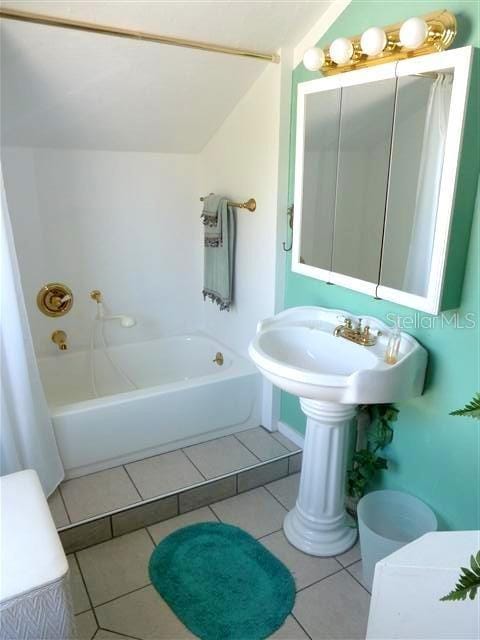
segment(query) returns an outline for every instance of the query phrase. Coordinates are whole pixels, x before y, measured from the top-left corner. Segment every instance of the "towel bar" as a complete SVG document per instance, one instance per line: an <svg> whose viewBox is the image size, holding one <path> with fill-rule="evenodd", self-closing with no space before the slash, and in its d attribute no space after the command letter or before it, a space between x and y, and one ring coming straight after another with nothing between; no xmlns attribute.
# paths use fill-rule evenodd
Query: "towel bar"
<svg viewBox="0 0 480 640"><path fill-rule="evenodd" d="M228 205L229 205L236 208L240 208L247 209L251 212L254 212L256 209L256 202L254 198L251 198L245 202L241 203L238 202L228 201ZM203 202L206 198L202 197L199 200ZM214 194L209 194L212 195Z"/></svg>

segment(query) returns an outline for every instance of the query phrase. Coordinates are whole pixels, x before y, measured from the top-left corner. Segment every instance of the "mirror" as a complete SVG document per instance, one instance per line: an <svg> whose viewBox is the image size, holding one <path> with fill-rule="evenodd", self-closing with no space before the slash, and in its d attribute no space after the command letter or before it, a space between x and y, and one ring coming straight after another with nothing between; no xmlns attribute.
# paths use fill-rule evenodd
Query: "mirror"
<svg viewBox="0 0 480 640"><path fill-rule="evenodd" d="M472 47L454 50L328 77L299 85L295 179L295 218L292 267L294 271L432 313L438 313L440 309L455 185L472 57Z"/></svg>
<svg viewBox="0 0 480 640"><path fill-rule="evenodd" d="M379 275L385 206L396 81L392 79L342 88L339 149L332 265L332 271L369 282L376 282Z"/></svg>
<svg viewBox="0 0 480 640"><path fill-rule="evenodd" d="M305 263L326 270L331 270L333 232L336 189L340 118L340 107L341 89L307 95L305 113L305 140L304 144L305 164L303 179L303 223L301 231L301 259Z"/></svg>
<svg viewBox="0 0 480 640"><path fill-rule="evenodd" d="M453 79L452 70L445 72L399 78L397 87L390 176L386 214L384 245L380 284L420 296L427 296L435 229L437 207L442 172Z"/></svg>

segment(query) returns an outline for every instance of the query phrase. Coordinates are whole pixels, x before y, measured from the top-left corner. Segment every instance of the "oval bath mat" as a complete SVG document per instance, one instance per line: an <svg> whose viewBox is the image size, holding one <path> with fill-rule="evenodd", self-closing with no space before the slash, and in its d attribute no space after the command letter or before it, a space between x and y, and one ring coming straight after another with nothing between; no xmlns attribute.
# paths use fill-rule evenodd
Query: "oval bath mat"
<svg viewBox="0 0 480 640"><path fill-rule="evenodd" d="M267 637L280 627L293 607L295 599L295 583L288 569L273 555L250 535L237 527L220 523L201 523L177 530L162 541L155 549L150 559L149 576L155 588L186 627L203 640L260 640Z"/></svg>

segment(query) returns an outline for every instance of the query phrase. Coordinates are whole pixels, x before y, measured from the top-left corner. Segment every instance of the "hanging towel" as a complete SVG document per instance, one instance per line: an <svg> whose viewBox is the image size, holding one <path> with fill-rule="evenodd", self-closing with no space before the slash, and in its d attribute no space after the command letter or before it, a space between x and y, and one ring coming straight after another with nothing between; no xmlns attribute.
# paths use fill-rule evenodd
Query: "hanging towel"
<svg viewBox="0 0 480 640"><path fill-rule="evenodd" d="M233 210L228 204L227 198L211 194L205 198L203 212L201 218L204 225L204 281L203 296L218 304L221 310L230 310L233 300L234 255L235 251L235 215Z"/></svg>

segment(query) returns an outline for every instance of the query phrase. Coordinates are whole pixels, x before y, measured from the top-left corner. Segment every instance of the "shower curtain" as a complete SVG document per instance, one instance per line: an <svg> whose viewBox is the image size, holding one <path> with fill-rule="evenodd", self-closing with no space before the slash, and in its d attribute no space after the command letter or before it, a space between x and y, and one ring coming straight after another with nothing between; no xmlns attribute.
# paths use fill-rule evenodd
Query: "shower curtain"
<svg viewBox="0 0 480 640"><path fill-rule="evenodd" d="M33 469L37 471L44 491L47 496L53 492L64 476L63 466L59 455L51 421L38 370L24 302L7 205L2 173L0 169L1 209L1 310L0 319L1 365L0 393L1 397L0 464L0 476L25 469Z"/></svg>
<svg viewBox="0 0 480 640"><path fill-rule="evenodd" d="M439 74L431 86L426 113L424 133L416 195L415 212L404 279L404 290L419 295L426 295L432 255L436 220L432 212L436 212L437 208L442 171L452 85L452 74Z"/></svg>

